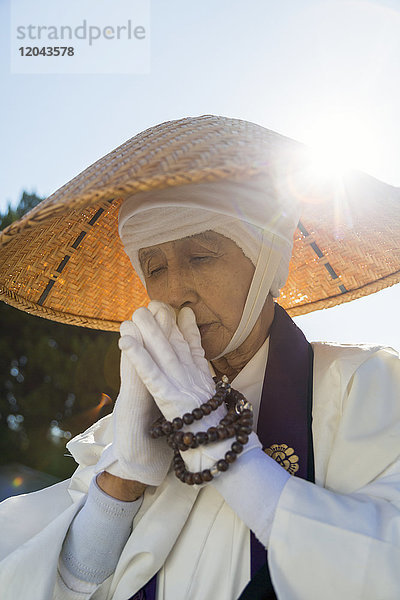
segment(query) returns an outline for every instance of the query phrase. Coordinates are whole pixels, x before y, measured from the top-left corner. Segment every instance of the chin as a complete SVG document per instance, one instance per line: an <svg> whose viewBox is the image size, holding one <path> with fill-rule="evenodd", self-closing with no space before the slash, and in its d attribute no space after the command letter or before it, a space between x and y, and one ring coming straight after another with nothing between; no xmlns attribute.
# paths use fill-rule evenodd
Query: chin
<svg viewBox="0 0 400 600"><path fill-rule="evenodd" d="M210 329L203 334L201 334L201 343L205 353L205 358L209 361L219 355L224 349L227 345L223 332L220 327L213 327L210 331Z"/></svg>
<svg viewBox="0 0 400 600"><path fill-rule="evenodd" d="M217 343L207 342L202 340L202 346L204 350L205 354L205 358L209 361L210 361L215 357L217 356L223 351L224 347L221 347L221 345Z"/></svg>

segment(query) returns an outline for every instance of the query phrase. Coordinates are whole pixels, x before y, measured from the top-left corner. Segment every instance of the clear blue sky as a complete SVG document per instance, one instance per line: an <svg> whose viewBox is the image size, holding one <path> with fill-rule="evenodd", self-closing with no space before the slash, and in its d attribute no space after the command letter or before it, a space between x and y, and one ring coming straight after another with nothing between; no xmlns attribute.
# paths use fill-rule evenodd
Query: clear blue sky
<svg viewBox="0 0 400 600"><path fill-rule="evenodd" d="M10 0L0 0L1 55L0 66L2 89L0 96L1 156L1 180L0 209L17 202L23 189L46 196L94 161L139 131L158 122L183 116L213 113L251 120L306 143L321 143L363 170L393 185L399 185L400 125L398 114L400 103L400 1L298 0L151 0L151 69L148 75L16 75L10 73L9 26ZM300 319L301 325L311 339L382 342L400 348L400 334L396 316L400 302L400 289L399 284L389 290L335 309L320 311Z"/></svg>

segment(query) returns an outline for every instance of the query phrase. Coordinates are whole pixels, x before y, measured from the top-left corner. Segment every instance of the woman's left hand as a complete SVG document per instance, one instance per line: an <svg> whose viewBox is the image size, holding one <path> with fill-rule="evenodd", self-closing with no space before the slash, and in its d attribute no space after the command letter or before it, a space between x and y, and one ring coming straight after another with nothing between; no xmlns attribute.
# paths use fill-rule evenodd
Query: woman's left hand
<svg viewBox="0 0 400 600"><path fill-rule="evenodd" d="M190 308L183 308L178 315L178 328L173 309L164 303L152 301L147 308L140 308L133 314L133 320L142 335L143 345L138 344L132 339L130 347L126 349L127 355L166 419L171 420L193 410L211 398L215 392L215 385L210 373L201 344L200 334L196 324L194 313ZM209 468L229 450L233 440L229 439L185 451L182 455L189 471L198 471ZM194 432L205 431L210 427L218 425L227 412L224 404L216 410L184 429ZM259 445L256 434L251 434L246 450ZM161 321L165 324L162 329L153 316L159 311L166 311Z"/></svg>

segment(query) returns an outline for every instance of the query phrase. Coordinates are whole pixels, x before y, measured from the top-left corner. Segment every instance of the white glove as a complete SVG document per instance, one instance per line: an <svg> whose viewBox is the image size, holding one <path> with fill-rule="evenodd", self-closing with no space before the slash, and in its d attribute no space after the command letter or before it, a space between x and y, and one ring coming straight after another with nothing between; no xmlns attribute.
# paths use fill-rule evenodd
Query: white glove
<svg viewBox="0 0 400 600"><path fill-rule="evenodd" d="M149 392L137 374L125 349L126 344L130 345L134 341L137 347L142 347L142 337L136 325L131 321L126 321L121 324L119 345L122 351L120 364L121 384L119 393L113 413L113 442L105 448L96 467L96 472L105 471L121 478L138 481L145 484L157 486L163 481L169 469L173 454L172 450L168 446L165 439L152 439L149 434L150 426L161 414ZM161 327L167 325L162 323L163 313L155 314L155 323L158 319Z"/></svg>
<svg viewBox="0 0 400 600"><path fill-rule="evenodd" d="M149 391L166 419L171 420L198 407L214 395L215 388L201 344L201 339L193 311L186 307L181 310L178 317L179 329L175 321L175 312L168 306L158 302L150 302L149 309L141 308L133 314L133 320L140 331L143 341L143 345L132 339L126 341L126 351L138 374ZM182 455L189 471L195 472L210 468L230 450L233 439L228 439L184 451ZM195 432L205 431L212 426L217 426L226 413L226 407L223 405L199 421L187 426L183 430ZM257 436L252 432L244 452L260 445ZM163 318L157 322L152 313L163 313Z"/></svg>

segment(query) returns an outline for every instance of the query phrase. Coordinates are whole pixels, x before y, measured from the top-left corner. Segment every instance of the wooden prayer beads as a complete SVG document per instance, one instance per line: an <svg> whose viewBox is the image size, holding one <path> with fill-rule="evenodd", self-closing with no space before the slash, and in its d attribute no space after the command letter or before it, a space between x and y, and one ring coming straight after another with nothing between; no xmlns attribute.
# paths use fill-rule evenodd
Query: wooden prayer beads
<svg viewBox="0 0 400 600"><path fill-rule="evenodd" d="M221 472L225 472L243 450L244 445L248 442L249 436L252 430L253 420L252 406L241 393L231 388L225 375L221 381L216 382L216 394L208 401L190 413L185 413L182 418L178 417L171 422L161 418L154 423L150 431L150 435L155 438L167 435L167 443L174 449L174 467L176 476L183 482L189 485L199 485L210 481ZM228 452L209 469L198 472L189 472L186 468L181 452L214 442L232 437L236 438ZM181 430L184 425L188 425L217 409L224 401L227 405L228 413L223 417L218 425L196 433ZM227 400L229 393L229 403Z"/></svg>
<svg viewBox="0 0 400 600"><path fill-rule="evenodd" d="M183 426L192 424L195 420L199 420L210 413L215 410L225 402L231 390L227 376L223 376L222 380L216 382L216 392L212 398L200 406L195 408L191 413L186 413L181 417L176 417L171 421L167 421L164 417L160 417L152 426L149 433L152 438L156 438L171 434L174 431L179 431Z"/></svg>

